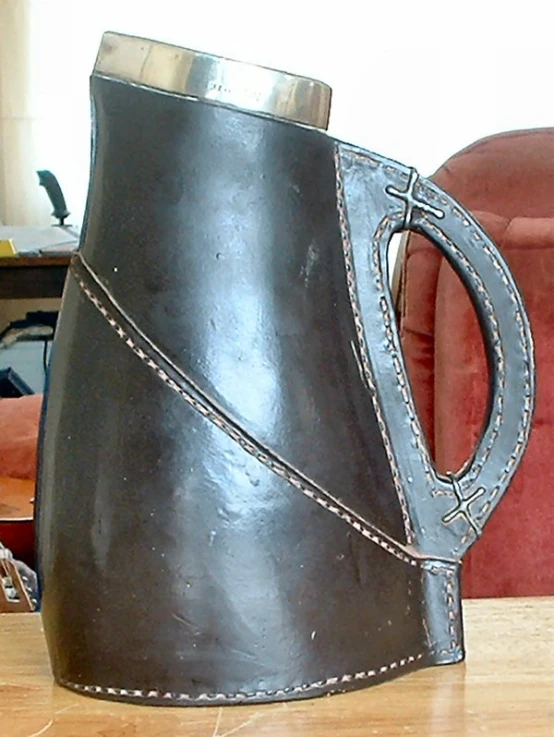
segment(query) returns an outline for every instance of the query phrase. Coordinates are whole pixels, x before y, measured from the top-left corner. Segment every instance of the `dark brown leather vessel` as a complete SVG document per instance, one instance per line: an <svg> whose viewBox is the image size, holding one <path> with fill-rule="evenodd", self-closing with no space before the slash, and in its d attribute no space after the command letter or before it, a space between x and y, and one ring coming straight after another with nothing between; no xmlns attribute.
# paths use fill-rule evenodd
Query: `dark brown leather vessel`
<svg viewBox="0 0 554 737"><path fill-rule="evenodd" d="M180 51L160 44L107 34L92 80L93 158L85 228L66 285L56 337L40 439L38 524L42 617L55 679L66 687L101 698L167 705L227 704L305 698L367 686L426 666L458 662L464 655L458 580L460 561L499 502L525 450L534 404L532 341L522 301L504 260L478 224L452 199L412 169L329 137L320 108L317 126L303 115L229 102L222 84L215 100L177 88L174 77L136 77L124 71L126 56ZM448 477L436 476L416 414L403 361L388 287L387 250L391 235L407 228L424 233L448 256L472 295L488 346L491 374L490 412L473 459Z"/></svg>

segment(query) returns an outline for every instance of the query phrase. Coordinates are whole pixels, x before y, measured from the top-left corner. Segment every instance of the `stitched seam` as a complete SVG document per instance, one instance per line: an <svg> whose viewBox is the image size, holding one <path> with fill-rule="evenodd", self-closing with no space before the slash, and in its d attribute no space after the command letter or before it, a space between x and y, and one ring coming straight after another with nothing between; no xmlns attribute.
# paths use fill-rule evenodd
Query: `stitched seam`
<svg viewBox="0 0 554 737"><path fill-rule="evenodd" d="M463 479L466 488L474 482L490 455L504 419L505 361L498 323L494 309L488 293L481 279L466 257L442 231L426 219L426 224L436 237L462 261L467 272L473 280L484 301L492 327L493 339L493 350L495 355L499 388L497 402L494 409L496 416L493 425L490 439L481 456L475 463L470 473ZM525 395L524 410L519 425L515 447L500 476L497 483L488 494L489 497L474 519L482 525L498 494L524 450L531 410L531 379L529 365L525 361L523 386ZM523 350L529 352L527 337L522 316L515 293L500 263L495 255L475 229L473 235L474 240L481 243L482 250L489 258L495 270L499 272L503 284L514 306L515 318ZM455 549L454 554L459 553L465 544L476 535L469 524L468 529ZM454 215L460 219L465 227L470 227L471 223L458 209L452 208ZM440 202L447 203L444 197ZM430 195L430 190L426 189L426 193Z"/></svg>
<svg viewBox="0 0 554 737"><path fill-rule="evenodd" d="M403 221L403 213L395 213L395 215L385 217L376 232L372 244L372 253L375 269L375 279L377 287L380 293L379 302L397 381L408 414L410 427L416 445L421 455L426 479L430 484L434 484L434 477L432 472L429 452L424 442L414 403L411 397L399 357L400 347L399 343L395 340L392 325L393 318L391 314L382 276L381 252L384 238L388 244L394 230L394 226Z"/></svg>
<svg viewBox="0 0 554 737"><path fill-rule="evenodd" d="M357 517L330 494L313 483L296 476L286 467L285 463L270 457L272 453L267 449L260 450L247 434L209 406L209 400L200 401L184 388L174 379L136 343L129 333L117 321L87 285L79 273L75 259L72 264L72 274L80 288L92 304L106 320L110 326L140 360L148 366L158 377L204 417L209 420L236 442L247 452L277 475L285 480L319 505L344 521L363 536L378 545L397 558L412 566L421 565L420 561L401 550L395 541L386 539L379 531L369 528L369 523ZM78 258L82 267L104 292L114 307L127 322L115 300L98 281L95 274L79 254Z"/></svg>
<svg viewBox="0 0 554 737"><path fill-rule="evenodd" d="M457 608L454 593L454 580L456 573L449 569L440 568L435 566L430 566L424 569L432 575L444 576L444 591L446 610L448 621L448 630L450 638L450 649L433 650L440 655L451 655L456 651L460 649L459 636L459 631L457 627Z"/></svg>
<svg viewBox="0 0 554 737"><path fill-rule="evenodd" d="M497 318L488 293L481 279L467 258L444 233L425 216L421 214L420 219L445 247L453 252L463 263L477 290L482 296L491 324L498 385L497 403L494 408L495 416L489 441L468 475L464 477L464 484L466 488L474 482L490 455L504 418L505 370L504 353ZM418 188L432 201L440 201L466 228L470 228L474 240L481 243L482 248L499 274L513 305L520 338L523 349L529 349L523 318L515 292L501 263L466 216L445 197L437 195L431 188L418 183ZM475 518L481 524L491 508L496 497L524 449L532 405L531 394L531 377L527 361L524 368L525 403L514 450L497 483L489 494L489 498ZM414 440L422 455L426 478L435 481L428 451L422 440L414 405L405 386L404 374L399 360L396 356L393 360L396 378L410 419L410 427ZM373 257L377 283L382 293L380 304L388 340L394 346L390 312L384 291L380 258L380 242L393 220L393 216L386 216L373 237ZM344 201L343 185L340 173L340 154L337 148L335 155L337 178L337 199L339 203L339 215L346 259L345 239L351 255ZM376 168L383 167L386 172L405 179L409 176L400 169L354 151L348 154L363 160ZM357 329L362 331L360 346L362 350L362 364L366 372L369 368L369 363L364 355L365 342L363 334L363 324L355 320ZM470 524L453 553L457 554L474 535ZM366 376L370 384L371 393L374 398L375 385L370 376ZM432 492L435 496L448 493L436 487ZM351 307L360 312L356 301ZM398 472L398 481L401 490L400 476ZM347 269L347 278L351 275Z"/></svg>
<svg viewBox="0 0 554 737"><path fill-rule="evenodd" d="M459 648L456 624L456 617L453 582L454 573L450 570L446 570L445 573L446 578L445 583L445 593L449 626L449 632L451 640L450 645L451 652Z"/></svg>
<svg viewBox="0 0 554 737"><path fill-rule="evenodd" d="M412 543L414 538L407 502L402 486L400 475L392 445L382 412L368 353L355 280L355 275L344 194L344 188L341 171L340 154L336 148L335 156L336 196L348 291L358 341L358 345L363 372L372 402L374 410L391 471L393 483L400 504L404 525L405 532L408 543ZM378 229L375 238L381 237ZM381 228L387 227L382 223Z"/></svg>
<svg viewBox="0 0 554 737"><path fill-rule="evenodd" d="M473 481L490 455L504 418L503 412L505 387L505 361L496 314L488 293L481 279L467 258L442 231L433 224L427 221L426 225L444 245L448 249L462 262L467 272L475 283L477 290L481 295L492 327L493 341L493 348L496 361L499 389L491 437L479 461L475 464L474 469L464 480L464 486Z"/></svg>
<svg viewBox="0 0 554 737"><path fill-rule="evenodd" d="M390 349L395 352L392 358L397 380L410 421L410 428L416 444L421 453L427 480L434 483L429 453L422 439L414 404L409 394L399 358L392 328L392 318L384 287L380 257L383 239L389 240L396 223L392 216L385 216L374 236L372 252L376 282L380 295L380 306L384 321L386 334ZM505 387L505 361L500 336L497 318L488 293L481 279L467 258L439 228L425 218L426 225L445 246L455 253L466 269L483 298L492 327L499 386L499 393L493 429L490 440L471 474L464 478L464 486L474 481L490 454L503 420L503 411ZM402 213L395 213L396 217L402 219ZM447 204L444 198L440 204ZM487 249L490 256L494 255ZM507 284L507 280L502 280Z"/></svg>
<svg viewBox="0 0 554 737"><path fill-rule="evenodd" d="M273 690L261 690L250 692L240 692L228 694L220 693L209 694L205 693L194 696L184 693L159 690L107 687L92 685L84 685L63 679L59 679L60 683L65 686L84 693L137 697L145 699L163 699L168 701L189 702L245 701L259 697L283 697L320 690L329 686L340 686L348 683L375 678L383 675L388 672L400 669L418 661L423 658L423 652L417 655L406 657L375 669L325 679L308 684Z"/></svg>

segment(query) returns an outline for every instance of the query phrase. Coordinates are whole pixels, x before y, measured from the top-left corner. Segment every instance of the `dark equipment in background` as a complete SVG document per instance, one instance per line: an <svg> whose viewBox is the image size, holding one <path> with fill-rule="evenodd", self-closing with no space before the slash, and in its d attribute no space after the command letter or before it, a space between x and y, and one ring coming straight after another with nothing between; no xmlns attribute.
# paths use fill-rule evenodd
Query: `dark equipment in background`
<svg viewBox="0 0 554 737"><path fill-rule="evenodd" d="M65 221L70 214L60 185L54 174L48 170L39 170L37 172L39 179L39 184L44 187L53 207L52 216L58 220L58 224L61 228L65 226Z"/></svg>
<svg viewBox="0 0 554 737"><path fill-rule="evenodd" d="M54 336L58 315L58 311L28 311L25 318L10 322L6 328L0 332L0 350L9 348L19 341L43 341L43 348L42 362L45 375L47 370L48 346ZM0 371L0 397L15 397L35 393L12 368L8 367Z"/></svg>
<svg viewBox="0 0 554 737"><path fill-rule="evenodd" d="M48 345L53 339L58 315L57 311L32 311L27 313L24 319L12 321L0 333L0 350L9 348L18 341L44 341L44 347L42 358L44 372L47 372ZM70 216L62 189L55 175L49 170L37 170L40 186L44 187L53 207L52 215L58 222L52 227L58 227L70 232L77 236L70 225L65 224L66 219ZM8 367L0 370L0 397L15 397L35 393L12 367Z"/></svg>
<svg viewBox="0 0 554 737"><path fill-rule="evenodd" d="M4 369L0 369L0 398L17 398L28 395L34 394L33 389L22 379L20 375L11 368Z"/></svg>

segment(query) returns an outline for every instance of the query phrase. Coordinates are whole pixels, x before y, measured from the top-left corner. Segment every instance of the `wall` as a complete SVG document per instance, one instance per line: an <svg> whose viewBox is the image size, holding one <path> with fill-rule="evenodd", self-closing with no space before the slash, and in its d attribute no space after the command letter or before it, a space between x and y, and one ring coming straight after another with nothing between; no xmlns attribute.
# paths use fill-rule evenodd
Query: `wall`
<svg viewBox="0 0 554 737"><path fill-rule="evenodd" d="M336 3L284 0L273 4L243 0L190 3L162 0L142 5L131 0L95 0L94 4L65 0L34 0L35 108L42 115L37 164L57 172L76 220L81 219L85 199L89 160L89 116L88 79L103 30L111 30L142 35L319 78L332 85L334 94L330 133L417 167L423 175L432 173L448 156L480 137L508 129L554 125L551 97L552 61L550 19L545 15L547 4L529 0L525 3L425 1L365 2L346 0Z"/></svg>

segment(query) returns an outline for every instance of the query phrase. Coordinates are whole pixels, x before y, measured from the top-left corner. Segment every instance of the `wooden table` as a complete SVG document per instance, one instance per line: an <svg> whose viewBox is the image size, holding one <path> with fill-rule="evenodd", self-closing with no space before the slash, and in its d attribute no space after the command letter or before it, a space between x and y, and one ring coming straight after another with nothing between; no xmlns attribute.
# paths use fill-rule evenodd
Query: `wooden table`
<svg viewBox="0 0 554 737"><path fill-rule="evenodd" d="M74 693L53 685L42 635L39 614L7 614L0 616L0 732L2 737L186 737L293 737L452 736L554 737L554 598L468 601L465 606L468 658L465 664L427 669L390 682L347 694L299 702L253 706L207 707L150 707L104 702Z"/></svg>
<svg viewBox="0 0 554 737"><path fill-rule="evenodd" d="M70 259L69 255L44 256L38 255L20 255L18 256L0 258L0 299L28 299L61 298L63 288Z"/></svg>

